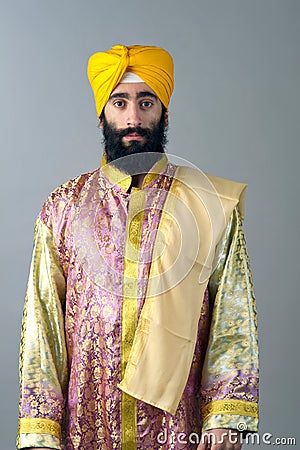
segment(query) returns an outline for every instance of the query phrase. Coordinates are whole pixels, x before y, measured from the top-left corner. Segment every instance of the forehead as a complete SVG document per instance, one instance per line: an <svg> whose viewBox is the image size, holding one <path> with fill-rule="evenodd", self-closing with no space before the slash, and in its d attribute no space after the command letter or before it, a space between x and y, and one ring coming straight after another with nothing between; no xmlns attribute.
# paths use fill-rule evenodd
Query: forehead
<svg viewBox="0 0 300 450"><path fill-rule="evenodd" d="M147 93L147 92L157 97L156 93L145 83L138 82L136 83L121 83L112 91L111 96L113 95L120 94L126 94L130 97L136 98L135 97L140 93Z"/></svg>

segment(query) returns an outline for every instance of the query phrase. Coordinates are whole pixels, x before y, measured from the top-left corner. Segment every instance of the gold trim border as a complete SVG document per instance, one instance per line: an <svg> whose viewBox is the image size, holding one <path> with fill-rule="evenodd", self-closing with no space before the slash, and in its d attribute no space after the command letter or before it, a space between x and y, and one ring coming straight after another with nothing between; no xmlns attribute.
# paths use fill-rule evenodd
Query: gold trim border
<svg viewBox="0 0 300 450"><path fill-rule="evenodd" d="M140 243L142 235L142 228L144 219L146 196L144 191L133 187L129 204L126 235L126 239L124 259L124 286L122 312L122 337L121 356L122 378L123 378L128 361L136 331L138 316L138 279L139 273ZM122 391L122 401L121 405L122 421L122 450L136 450L137 446L137 406L136 399Z"/></svg>
<svg viewBox="0 0 300 450"><path fill-rule="evenodd" d="M19 434L49 434L54 436L60 439L61 435L61 428L59 423L54 421L50 419L36 418L20 418L19 421L19 426L18 428Z"/></svg>
<svg viewBox="0 0 300 450"><path fill-rule="evenodd" d="M211 402L203 407L202 411L203 415L203 419L207 419L206 418L211 415L222 414L232 414L237 415L248 416L258 418L258 404L254 402L250 402L239 400L217 400Z"/></svg>

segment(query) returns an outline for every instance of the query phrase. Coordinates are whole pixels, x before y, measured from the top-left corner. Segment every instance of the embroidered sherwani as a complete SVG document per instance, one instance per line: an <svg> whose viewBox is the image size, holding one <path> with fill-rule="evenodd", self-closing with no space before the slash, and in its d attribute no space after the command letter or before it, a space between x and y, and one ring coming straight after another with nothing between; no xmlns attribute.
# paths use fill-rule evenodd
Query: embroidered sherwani
<svg viewBox="0 0 300 450"><path fill-rule="evenodd" d="M124 375L145 301L153 254L153 248L159 234L164 206L171 189L176 168L163 157L154 170L147 174L141 189L130 188L132 179L107 165L71 180L54 191L46 201L36 221L33 253L23 317L20 366L20 415L17 448L44 447L67 450L152 449L196 449L202 429L225 428L257 430L258 370L256 308L240 210L237 206L233 208L214 251L212 269L203 295L197 326L195 344L186 382L176 411L164 410L154 401L147 402L126 393L121 381ZM163 375L153 372L151 376L154 380Z"/></svg>

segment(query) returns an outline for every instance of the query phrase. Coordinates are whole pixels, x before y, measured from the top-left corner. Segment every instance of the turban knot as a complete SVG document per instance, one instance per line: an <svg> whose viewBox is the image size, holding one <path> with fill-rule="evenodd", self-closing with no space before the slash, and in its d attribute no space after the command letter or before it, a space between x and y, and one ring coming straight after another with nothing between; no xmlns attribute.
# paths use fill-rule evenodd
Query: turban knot
<svg viewBox="0 0 300 450"><path fill-rule="evenodd" d="M120 82L125 72L132 72L139 76L156 94L167 110L174 86L173 69L173 61L171 55L165 50L161 48L153 46L132 46L116 45L106 52L98 52L94 54L89 58L87 72L90 83L94 93L97 113L99 117L111 94L114 89Z"/></svg>

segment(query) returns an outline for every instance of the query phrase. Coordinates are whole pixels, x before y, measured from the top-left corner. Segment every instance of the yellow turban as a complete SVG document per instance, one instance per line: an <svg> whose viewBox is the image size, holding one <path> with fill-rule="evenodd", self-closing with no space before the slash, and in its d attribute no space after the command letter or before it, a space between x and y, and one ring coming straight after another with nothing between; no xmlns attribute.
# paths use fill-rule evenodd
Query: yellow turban
<svg viewBox="0 0 300 450"><path fill-rule="evenodd" d="M167 110L174 85L173 70L173 62L172 58L168 52L161 48L153 46L130 46L116 45L106 52L98 52L92 55L88 62L87 74L94 93L97 113L99 117L111 94L114 89L120 82L125 72L132 72L139 76L156 94Z"/></svg>

